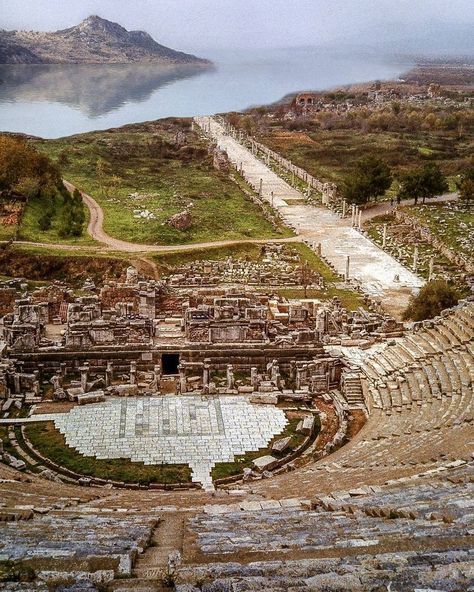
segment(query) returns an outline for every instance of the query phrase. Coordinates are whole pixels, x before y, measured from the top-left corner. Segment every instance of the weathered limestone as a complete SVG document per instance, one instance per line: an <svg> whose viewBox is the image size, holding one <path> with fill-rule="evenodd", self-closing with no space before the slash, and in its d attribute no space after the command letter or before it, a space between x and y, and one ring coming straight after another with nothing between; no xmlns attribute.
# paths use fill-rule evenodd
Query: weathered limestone
<svg viewBox="0 0 474 592"><path fill-rule="evenodd" d="M85 407L76 407L67 413L36 416L37 421L53 421L58 429L64 434L67 444L87 456L94 456L101 459L128 458L135 462L143 462L147 464L189 464L193 472L193 481L201 483L205 489L213 489L210 471L216 462L231 462L236 455L265 447L274 436L282 431L287 422L284 412L274 406L252 406L244 396L213 397L206 401L200 397L110 398L95 404L93 400L102 401L104 393L100 391L95 393L77 394L78 403L94 403Z"/></svg>

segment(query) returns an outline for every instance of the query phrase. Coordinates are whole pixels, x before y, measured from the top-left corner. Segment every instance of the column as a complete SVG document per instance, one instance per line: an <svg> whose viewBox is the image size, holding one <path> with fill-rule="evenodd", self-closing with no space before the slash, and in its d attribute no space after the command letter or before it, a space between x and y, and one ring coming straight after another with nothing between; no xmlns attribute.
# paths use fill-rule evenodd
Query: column
<svg viewBox="0 0 474 592"><path fill-rule="evenodd" d="M256 392L258 389L258 371L256 367L251 367L251 383L252 387Z"/></svg>
<svg viewBox="0 0 474 592"><path fill-rule="evenodd" d="M60 365L59 375L60 375L62 379L64 379L66 375L67 371L67 369L66 371L67 366L66 362L61 362Z"/></svg>
<svg viewBox="0 0 474 592"><path fill-rule="evenodd" d="M227 377L226 375L227 381L227 387L229 390L233 390L235 386L234 382L234 378L233 365L228 363L227 368Z"/></svg>
<svg viewBox="0 0 474 592"><path fill-rule="evenodd" d="M342 216L344 219L346 215L347 203L344 199L342 206L343 208L342 212Z"/></svg>
<svg viewBox="0 0 474 592"><path fill-rule="evenodd" d="M38 380L41 382L43 380L44 370L44 364L39 362L37 366L39 374L38 375ZM61 363L60 366L62 365Z"/></svg>
<svg viewBox="0 0 474 592"><path fill-rule="evenodd" d="M185 368L181 363L178 367L179 377L180 392L181 394L186 392L187 390L187 383L186 372Z"/></svg>
<svg viewBox="0 0 474 592"><path fill-rule="evenodd" d="M418 247L419 246L415 245L413 255L413 270L416 274L417 271L418 263Z"/></svg>
<svg viewBox="0 0 474 592"><path fill-rule="evenodd" d="M291 360L290 363L290 378L293 379L295 378L296 370L296 364L295 360Z"/></svg>
<svg viewBox="0 0 474 592"><path fill-rule="evenodd" d="M203 387L205 388L209 386L210 378L210 373L211 361L208 357L204 360L203 367Z"/></svg>
<svg viewBox="0 0 474 592"><path fill-rule="evenodd" d="M347 256L346 261L346 271L345 276L346 282L349 278L350 270L350 256Z"/></svg>
<svg viewBox="0 0 474 592"><path fill-rule="evenodd" d="M136 383L137 364L136 361L132 361L130 365L130 385L135 385Z"/></svg>
<svg viewBox="0 0 474 592"><path fill-rule="evenodd" d="M154 370L155 378L157 381L161 380L161 373L162 375L161 368L161 364L158 364L154 365Z"/></svg>
<svg viewBox="0 0 474 592"><path fill-rule="evenodd" d="M322 254L322 246L320 242L317 245L317 254L320 258Z"/></svg>
<svg viewBox="0 0 474 592"><path fill-rule="evenodd" d="M296 368L296 388L298 391L301 387L301 368L297 367Z"/></svg>
<svg viewBox="0 0 474 592"><path fill-rule="evenodd" d="M387 224L384 224L383 227L383 242L382 247L384 248L386 247L387 231Z"/></svg>
<svg viewBox="0 0 474 592"><path fill-rule="evenodd" d="M271 372L271 381L276 383L277 381L277 377L279 374L279 369L278 360L274 359L272 363Z"/></svg>
<svg viewBox="0 0 474 592"><path fill-rule="evenodd" d="M113 365L112 361L107 361L107 364L105 374L105 381L106 387L110 387L112 385L113 379Z"/></svg>
<svg viewBox="0 0 474 592"><path fill-rule="evenodd" d="M259 188L259 197L261 198L263 194L263 179L260 179Z"/></svg>
<svg viewBox="0 0 474 592"><path fill-rule="evenodd" d="M81 387L83 391L83 392L87 392L88 372L89 368L85 365L80 367L79 366L80 375Z"/></svg>
<svg viewBox="0 0 474 592"><path fill-rule="evenodd" d="M359 209L358 216L358 229L361 230L362 230L362 211L363 210Z"/></svg>
<svg viewBox="0 0 474 592"><path fill-rule="evenodd" d="M14 394L19 394L21 391L21 387L20 374L19 372L15 372L13 376L14 390Z"/></svg>
<svg viewBox="0 0 474 592"><path fill-rule="evenodd" d="M428 281L430 281L433 279L434 265L434 257L431 257L429 261L429 266Z"/></svg>

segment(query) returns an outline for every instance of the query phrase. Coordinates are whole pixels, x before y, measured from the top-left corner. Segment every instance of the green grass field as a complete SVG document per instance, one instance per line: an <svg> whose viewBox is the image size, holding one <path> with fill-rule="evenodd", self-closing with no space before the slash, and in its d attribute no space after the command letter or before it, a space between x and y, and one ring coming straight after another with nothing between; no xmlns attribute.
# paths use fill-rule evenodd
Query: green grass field
<svg viewBox="0 0 474 592"><path fill-rule="evenodd" d="M454 132L444 130L388 131L364 131L353 129L342 129L302 131L289 131L276 124L262 132L260 139L269 147L303 168L315 177L340 184L359 159L366 156L375 156L384 160L396 174L421 166L428 162L437 162L447 176L451 192L455 190L455 180L459 172L465 167L474 147L473 135L467 133L461 138ZM395 180L385 198L395 197L399 183Z"/></svg>
<svg viewBox="0 0 474 592"><path fill-rule="evenodd" d="M59 162L65 177L81 189L94 197L104 209L106 233L118 238L139 243L168 245L234 239L263 238L291 236L289 229L280 228L278 233L264 217L260 208L247 199L238 184L229 179L228 175L214 169L205 142L182 123L162 121L151 124L144 124L101 132L90 133L63 139L37 142L36 147ZM190 229L184 231L176 230L166 223L171 216L182 211L190 206L192 221ZM174 147L174 134L183 129L186 135L186 145L180 148ZM26 229L22 233L31 235L30 219L35 217L32 210L25 218ZM151 211L155 219L142 219L137 217L137 211ZM98 172L97 163L100 158L104 166Z"/></svg>

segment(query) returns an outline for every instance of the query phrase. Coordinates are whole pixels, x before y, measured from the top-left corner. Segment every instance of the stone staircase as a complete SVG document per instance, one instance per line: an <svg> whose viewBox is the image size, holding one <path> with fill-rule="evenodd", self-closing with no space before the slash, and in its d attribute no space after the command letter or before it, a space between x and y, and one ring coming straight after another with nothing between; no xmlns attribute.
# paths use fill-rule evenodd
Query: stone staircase
<svg viewBox="0 0 474 592"><path fill-rule="evenodd" d="M386 482L426 472L449 463L462 463L471 460L474 447L473 433L474 425L474 302L461 302L456 308L446 311L436 319L418 324L413 332L374 353L361 363L366 403L369 414L368 421L360 432L341 448L329 456L299 470L297 479L285 475L277 476L267 483L252 485L255 491L280 497L278 491L284 491L287 496L297 497L302 490L309 492L332 491L342 486L354 488L369 484L382 484Z"/></svg>
<svg viewBox="0 0 474 592"><path fill-rule="evenodd" d="M361 374L357 372L344 372L342 380L342 393L347 402L349 409L361 409L365 408L365 403L361 378Z"/></svg>
<svg viewBox="0 0 474 592"><path fill-rule="evenodd" d="M138 557L133 569L132 576L129 581L117 580L111 583L108 589L115 592L127 592L132 590L136 592L164 592L174 588L175 574L173 562L179 565L183 549L183 536L186 513L163 513L151 536L150 544L144 553Z"/></svg>

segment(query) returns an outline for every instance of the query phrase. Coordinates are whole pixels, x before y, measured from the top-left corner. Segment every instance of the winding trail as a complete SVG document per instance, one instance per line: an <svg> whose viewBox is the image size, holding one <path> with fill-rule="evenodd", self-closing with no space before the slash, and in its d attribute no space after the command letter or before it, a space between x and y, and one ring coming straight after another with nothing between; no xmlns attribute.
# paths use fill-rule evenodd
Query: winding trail
<svg viewBox="0 0 474 592"><path fill-rule="evenodd" d="M350 256L350 277L355 278L366 292L381 297L388 309L395 313L406 307L410 294L423 284L422 280L374 244L352 227L348 218L342 219L336 214L325 208L305 205L302 194L288 184L234 139L227 135L221 125L212 118L194 118L202 129L226 151L231 161L237 166L242 166L243 173L249 183L258 191L261 178L263 182L263 196L281 215L286 224L295 231L295 236L286 238L248 239L235 239L176 245L152 245L128 242L110 236L104 229L104 211L97 201L91 196L77 188L90 213L90 217L87 232L99 245L80 245L26 241L15 241L15 244L69 251L95 252L104 254L116 252L135 254L137 263L141 263L155 278L159 273L157 267L146 255L156 253L190 252L205 249L236 246L248 244L285 243L304 242L315 250L321 245L323 255L332 263L338 272L345 273L347 256ZM397 206L384 202L362 211L362 222L383 214L391 213ZM425 200L427 204L458 200L457 194L451 193L437 198ZM64 179L64 184L71 193L76 189L75 185ZM405 200L400 205L413 205L414 200Z"/></svg>
<svg viewBox="0 0 474 592"><path fill-rule="evenodd" d="M103 246L99 247L94 245L74 245L59 243L48 243L28 241L15 241L15 244L48 248L73 251L77 250L88 251L113 251L142 254L149 253L185 252L203 249L250 244L282 243L301 242L301 237L296 236L284 238L250 239L234 239L176 245L152 245L128 242L113 237L106 233L103 227L104 219L104 213L102 208L94 198L77 188L81 194L83 200L90 212L90 218L87 230L88 235ZM66 180L63 180L65 186L72 193L77 187Z"/></svg>

